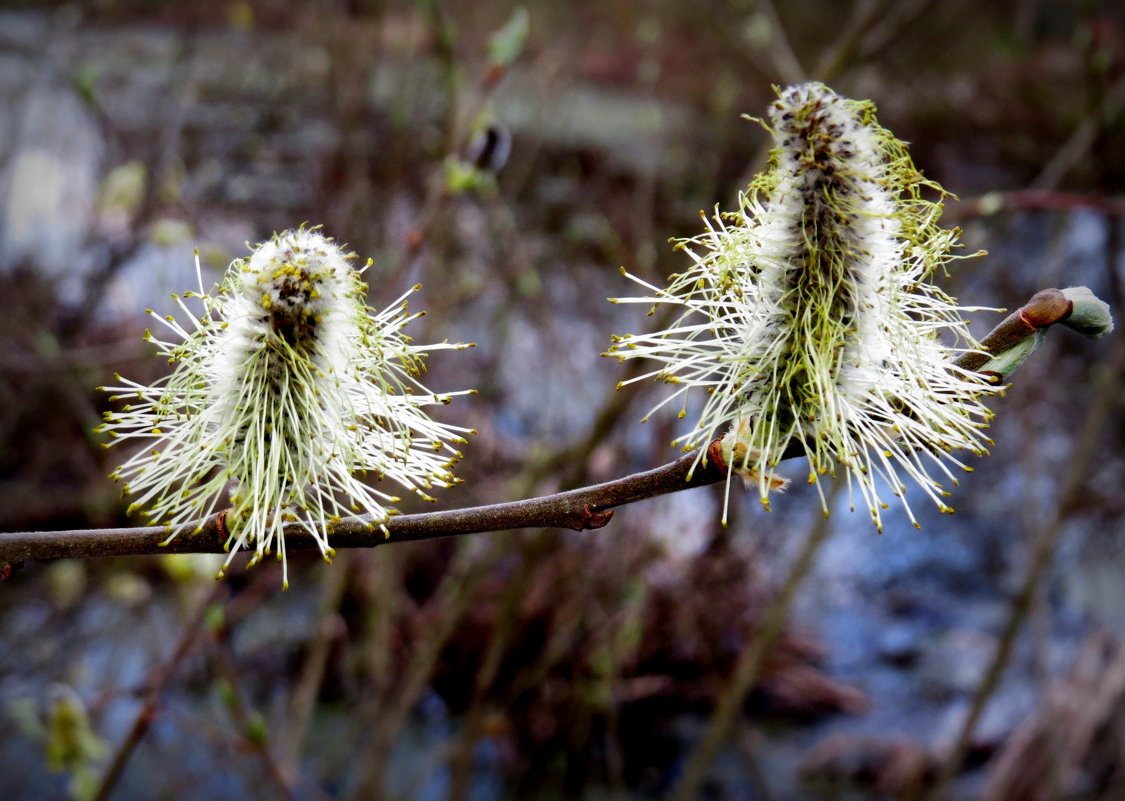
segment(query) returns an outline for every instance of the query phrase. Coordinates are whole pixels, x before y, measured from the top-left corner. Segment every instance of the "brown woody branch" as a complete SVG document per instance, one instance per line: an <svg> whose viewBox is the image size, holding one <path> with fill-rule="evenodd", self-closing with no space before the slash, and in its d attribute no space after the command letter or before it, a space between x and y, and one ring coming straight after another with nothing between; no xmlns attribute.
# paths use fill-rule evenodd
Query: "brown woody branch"
<svg viewBox="0 0 1125 801"><path fill-rule="evenodd" d="M982 351L966 354L954 361L956 365L968 370L978 370L988 362L990 357L1009 350L1048 326L1063 321L1072 313L1072 304L1059 289L1043 289L1033 295L1025 305L1010 314L981 341Z"/></svg>
<svg viewBox="0 0 1125 801"><path fill-rule="evenodd" d="M662 467L593 486L542 497L492 505L393 517L386 523L387 534L364 517L349 518L328 526L329 535L334 548L365 548L391 543L522 528L568 528L576 530L595 529L607 525L614 513L614 507L676 491L714 483L726 477L725 471L713 463L701 464L692 471L697 454L690 453ZM166 526L0 534L0 564L36 559L75 558L170 553L223 553L227 535L219 513L205 520L197 531L194 524L182 527L176 537L165 545L171 531ZM286 527L285 544L286 551L317 550L317 542L297 525Z"/></svg>
<svg viewBox="0 0 1125 801"><path fill-rule="evenodd" d="M615 507L669 493L711 484L725 479L727 474L710 449L712 458L698 462L695 451L659 468L588 487L525 500L445 511L395 516L386 523L386 532L362 516L330 524L328 530L334 548L366 548L391 543L522 528L565 528L580 530L601 528L611 520ZM223 553L228 536L219 513L198 525L183 526L169 543L170 529L164 526L0 534L0 580L11 573L11 566L30 559L79 558L167 553ZM985 350L992 355L1003 353L1047 326L1063 320L1070 314L1071 304L1058 289L1047 289L1035 294L1030 301L999 324L981 343ZM285 533L286 551L317 550L317 542L297 525L289 525ZM965 369L978 370L989 361L984 353L968 353L954 363ZM803 455L799 445L784 458Z"/></svg>

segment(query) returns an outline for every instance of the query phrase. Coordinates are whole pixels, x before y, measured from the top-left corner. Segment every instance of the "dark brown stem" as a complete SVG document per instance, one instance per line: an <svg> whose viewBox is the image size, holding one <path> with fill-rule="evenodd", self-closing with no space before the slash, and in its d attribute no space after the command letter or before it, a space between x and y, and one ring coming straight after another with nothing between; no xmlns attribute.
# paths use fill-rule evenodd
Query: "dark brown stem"
<svg viewBox="0 0 1125 801"><path fill-rule="evenodd" d="M991 355L1001 354L1033 335L1039 330L1064 320L1072 311L1072 304L1059 289L1043 289L1033 295L1026 304L1012 313L993 329L981 342L983 352L968 353L957 359L954 364L968 370L978 370L987 363Z"/></svg>
<svg viewBox="0 0 1125 801"><path fill-rule="evenodd" d="M390 543L522 528L568 528L576 531L604 527L612 517L614 507L684 489L711 484L725 478L725 472L713 464L696 465L697 453L690 453L662 467L585 488L519 501L453 510L392 517L386 524L386 534L365 517L350 518L330 525L328 531L334 548L366 548ZM197 532L186 526L170 543L164 544L170 533L166 526L153 527L0 534L0 564L36 559L70 558L171 553L222 553L227 538L218 514L204 520ZM294 524L286 528L285 545L287 551L315 550L319 547L314 539Z"/></svg>
<svg viewBox="0 0 1125 801"><path fill-rule="evenodd" d="M327 526L333 548L368 548L390 543L525 528L565 528L583 530L600 528L610 523L615 507L673 492L716 483L727 476L713 446L703 461L693 452L659 468L588 487L525 500L453 510L391 517L384 530L363 517L350 518ZM0 534L0 577L10 565L33 559L78 558L169 553L224 553L227 537L220 513L204 520L195 531L192 525L182 526L176 537L167 543L171 530L164 526ZM1035 294L1026 304L1004 320L982 341L983 352L964 354L953 363L966 370L978 370L988 362L988 354L999 355L1046 327L1067 318L1072 306L1059 289L1045 289ZM318 550L317 541L295 524L285 528L286 551ZM798 442L782 458L804 455Z"/></svg>

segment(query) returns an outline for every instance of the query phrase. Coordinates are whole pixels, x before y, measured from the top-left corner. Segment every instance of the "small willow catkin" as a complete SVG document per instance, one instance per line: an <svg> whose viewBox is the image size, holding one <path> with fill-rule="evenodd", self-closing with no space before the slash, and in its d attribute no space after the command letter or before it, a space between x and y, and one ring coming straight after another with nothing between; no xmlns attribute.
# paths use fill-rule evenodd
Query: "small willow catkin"
<svg viewBox="0 0 1125 801"><path fill-rule="evenodd" d="M434 394L419 381L426 351L468 347L461 344L413 345L401 330L421 313L408 314L406 299L418 286L378 314L366 306L366 287L348 254L315 228L284 232L257 246L250 257L233 261L222 286L213 294L191 293L176 299L189 324L148 312L174 336L168 342L146 331L146 336L175 367L170 375L148 386L118 377L119 385L105 388L128 405L106 414L102 428L117 442L140 440L146 445L112 473L133 499L130 510L143 508L150 519L167 524L172 539L185 525L211 515L229 497L231 508L225 518L230 554L252 547L251 564L272 551L285 564L284 524L297 523L316 539L326 560L333 555L325 525L348 514L367 513L375 526L384 524L398 498L359 479L365 474L379 480L387 479L432 501L426 489L456 484L451 469L468 429L432 421L423 407L447 403L455 393ZM187 309L185 297L203 305L198 317Z"/></svg>
<svg viewBox="0 0 1125 801"><path fill-rule="evenodd" d="M905 494L904 476L913 480L946 512L944 479L957 483L952 469L969 470L952 452L960 450L982 453L990 442L982 432L991 417L981 398L997 391L984 377L951 365L956 355L977 348L955 301L926 279L952 259L958 231L937 226L942 204L924 199L922 190L943 191L914 168L904 144L876 122L873 104L845 99L820 83L808 83L780 91L765 124L775 140L768 168L753 181L734 212L716 215L702 235L679 242L695 263L661 290L625 273L650 291L650 297L614 299L619 303L669 303L684 309L667 330L616 337L609 356L652 359L660 366L632 381L655 377L677 387L659 406L678 400L684 417L692 389L706 392L695 426L672 444L696 449L721 436L724 461L759 487L761 502L768 506L770 492L784 483L772 474L783 454L797 441L808 458L810 484L842 467L851 488L857 485L876 527L882 528L879 476L897 497ZM945 333L962 346L945 346L939 337ZM907 516L918 525L904 498Z"/></svg>

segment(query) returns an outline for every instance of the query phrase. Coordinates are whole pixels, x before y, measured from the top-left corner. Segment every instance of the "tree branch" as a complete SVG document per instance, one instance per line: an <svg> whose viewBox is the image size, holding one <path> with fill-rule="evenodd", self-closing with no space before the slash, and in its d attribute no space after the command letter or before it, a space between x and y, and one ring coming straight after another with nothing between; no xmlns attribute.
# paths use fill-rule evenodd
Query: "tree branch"
<svg viewBox="0 0 1125 801"><path fill-rule="evenodd" d="M334 548L367 548L391 543L522 528L565 528L580 530L601 528L611 520L615 507L673 492L713 484L726 478L726 471L711 448L711 458L699 461L699 454L693 451L662 467L588 487L525 500L460 509L391 517L383 530L365 517L350 518L328 525L328 533ZM223 553L227 538L222 512L199 523L182 526L170 543L171 528L162 526L0 534L0 581L9 576L14 565L30 559L80 558L168 553ZM1028 303L1002 321L982 342L983 351L964 354L953 363L967 370L983 370L1002 380L1023 360L997 358L1020 347L1030 353L1030 346L1047 326L1068 320L1075 304L1059 289L1046 289L1035 294ZM319 546L299 525L289 524L284 532L286 551L316 550ZM782 458L804 455L799 443Z"/></svg>
<svg viewBox="0 0 1125 801"><path fill-rule="evenodd" d="M1044 289L1033 295L1025 305L1010 314L981 341L982 351L964 354L954 362L957 366L970 370L980 370L992 359L1013 349L1052 324L1065 321L1072 313L1073 305L1059 289Z"/></svg>
<svg viewBox="0 0 1125 801"><path fill-rule="evenodd" d="M499 504L392 517L386 524L386 534L366 517L349 518L328 526L329 536L334 548L358 548L448 536L533 527L568 528L578 530L601 528L612 518L614 507L672 492L714 483L726 477L725 471L711 461L691 469L698 455L693 452L661 467L597 485L541 497ZM166 526L0 534L0 564L39 559L134 555L164 553L222 553L227 536L221 513L205 519L197 532L195 524L183 525L174 540L162 546L172 532ZM297 524L286 526L285 543L286 551L315 550L320 546Z"/></svg>

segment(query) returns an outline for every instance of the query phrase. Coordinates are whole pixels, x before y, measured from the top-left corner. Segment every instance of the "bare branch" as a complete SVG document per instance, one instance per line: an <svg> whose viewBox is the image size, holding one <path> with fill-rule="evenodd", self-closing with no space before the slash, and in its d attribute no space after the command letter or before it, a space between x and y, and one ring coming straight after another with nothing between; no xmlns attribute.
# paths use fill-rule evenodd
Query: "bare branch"
<svg viewBox="0 0 1125 801"><path fill-rule="evenodd" d="M712 484L727 478L725 468L714 458L702 459L693 451L664 466L600 484L541 497L491 505L391 517L384 530L364 516L329 524L328 533L334 548L368 548L391 543L523 528L565 528L580 530L601 528L611 520L616 507L665 494ZM0 534L0 579L11 573L11 566L30 559L80 558L168 553L223 553L228 537L221 512L196 525L183 526L169 542L173 530L166 526L15 533ZM987 353L967 353L954 363L965 369L994 373L1000 381L1023 360L1004 361L994 358L1038 336L1047 326L1064 321L1071 314L1072 303L1059 289L1046 289L1035 294L1028 303L1002 321L981 343ZM285 530L285 547L287 552L319 549L316 540L294 523ZM798 444L784 458L804 455Z"/></svg>
<svg viewBox="0 0 1125 801"><path fill-rule="evenodd" d="M593 486L542 497L478 507L392 517L386 524L387 534L365 517L349 518L329 526L329 534L334 548L365 548L396 542L532 527L570 528L576 530L595 529L606 525L612 517L614 507L676 491L711 484L725 478L726 472L711 462L692 469L698 454L692 453L656 469ZM186 525L171 542L165 543L172 531L164 526L129 528L0 534L0 564L36 559L75 558L170 553L222 553L227 536L220 513L203 521L198 530ZM317 542L296 524L286 528L285 544L287 551L317 550Z"/></svg>
<svg viewBox="0 0 1125 801"><path fill-rule="evenodd" d="M1045 289L1038 292L1023 306L1010 314L981 341L983 352L968 353L956 360L955 365L970 370L981 370L991 359L1008 351L1032 337L1039 331L1064 320L1072 313L1073 306L1059 289Z"/></svg>

